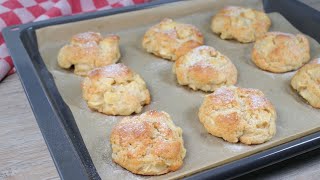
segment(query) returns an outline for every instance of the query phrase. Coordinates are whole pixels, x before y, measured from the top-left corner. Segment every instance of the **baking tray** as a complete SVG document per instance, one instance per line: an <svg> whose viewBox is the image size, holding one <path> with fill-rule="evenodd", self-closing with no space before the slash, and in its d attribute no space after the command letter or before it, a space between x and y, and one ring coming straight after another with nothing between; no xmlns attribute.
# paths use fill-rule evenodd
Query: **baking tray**
<svg viewBox="0 0 320 180"><path fill-rule="evenodd" d="M147 4L95 13L55 19L46 21L11 27L4 30L4 35L11 54L14 60L19 75L44 138L62 179L100 179L82 139L78 128L70 110L61 97L55 85L53 78L45 67L38 50L35 30L48 26L77 21L142 9L149 8L165 3L175 2L173 1L156 1ZM233 162L187 177L188 178L231 178L291 157L316 148L320 145L320 133L318 132L278 146ZM319 24L319 13L315 10L297 1L286 1L264 0L264 8L266 12L279 12L302 32L308 34L319 42L319 36L316 32L320 29ZM296 12L300 12L298 16ZM310 26L313 28L305 28Z"/></svg>

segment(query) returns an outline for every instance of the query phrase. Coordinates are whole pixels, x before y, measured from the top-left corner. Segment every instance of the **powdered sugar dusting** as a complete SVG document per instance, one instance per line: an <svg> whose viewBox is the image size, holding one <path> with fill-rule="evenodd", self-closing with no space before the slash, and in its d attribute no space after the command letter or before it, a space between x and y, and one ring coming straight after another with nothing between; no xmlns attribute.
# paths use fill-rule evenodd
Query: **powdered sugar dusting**
<svg viewBox="0 0 320 180"><path fill-rule="evenodd" d="M208 61L211 56L216 53L216 51L213 47L207 46L200 46L196 48L195 48L191 51L188 54L190 62L189 66L192 66L196 64L201 66L202 67L209 67L213 65Z"/></svg>
<svg viewBox="0 0 320 180"><path fill-rule="evenodd" d="M204 46L200 46L194 49L195 51L208 50L216 50L214 48L209 46L203 45Z"/></svg>
<svg viewBox="0 0 320 180"><path fill-rule="evenodd" d="M214 68L212 64L211 65L209 61L200 61L194 65L196 65L196 66L204 68Z"/></svg>
<svg viewBox="0 0 320 180"><path fill-rule="evenodd" d="M241 144L237 144L225 143L223 144L224 148L225 148L232 152L239 152L243 151L248 148L249 148L251 147L247 146Z"/></svg>
<svg viewBox="0 0 320 180"><path fill-rule="evenodd" d="M169 35L171 38L176 38L177 36L177 31L176 33L175 29L170 29L162 31L162 33Z"/></svg>
<svg viewBox="0 0 320 180"><path fill-rule="evenodd" d="M256 95L253 95L249 96L252 108L256 109L260 108L264 106L266 102L266 99L264 97Z"/></svg>
<svg viewBox="0 0 320 180"><path fill-rule="evenodd" d="M204 58L200 53L197 48L195 49L194 49L188 54L189 58L192 62L196 62L200 61Z"/></svg>
<svg viewBox="0 0 320 180"><path fill-rule="evenodd" d="M234 91L226 87L221 87L223 88L219 88L212 94L211 95L211 96L216 97L218 98L214 98L225 104L234 101L235 97Z"/></svg>
<svg viewBox="0 0 320 180"><path fill-rule="evenodd" d="M132 121L124 123L120 123L120 126L118 128L124 136L123 137L123 138L131 136L136 136L138 137L146 133L147 129L147 125L142 121L137 121L134 119L132 119Z"/></svg>
<svg viewBox="0 0 320 180"><path fill-rule="evenodd" d="M226 10L228 13L225 15L232 16L238 16L242 13L251 9L241 7L233 6L229 6L223 9Z"/></svg>
<svg viewBox="0 0 320 180"><path fill-rule="evenodd" d="M178 23L174 21L171 19L165 18L159 23L151 27L149 30L146 34L153 31L154 32L160 34L169 36L170 38L175 40L181 44L186 42L190 40L193 40L200 43L199 37L201 40L202 35L200 31L194 26L190 24Z"/></svg>
<svg viewBox="0 0 320 180"><path fill-rule="evenodd" d="M90 42L85 42L87 43L81 45L85 48L89 48L94 47L98 45L95 41L88 41Z"/></svg>
<svg viewBox="0 0 320 180"><path fill-rule="evenodd" d="M97 40L101 39L101 35L100 33L92 32L83 32L85 33L80 33L76 35L75 34L75 38L81 41L81 40L86 41L99 41Z"/></svg>
<svg viewBox="0 0 320 180"><path fill-rule="evenodd" d="M106 66L99 68L96 69L90 72L89 76L93 76L99 73L103 73L104 76L113 78L114 77L124 76L130 74L131 72L131 71L128 67L121 63L117 63L119 64L114 64Z"/></svg>

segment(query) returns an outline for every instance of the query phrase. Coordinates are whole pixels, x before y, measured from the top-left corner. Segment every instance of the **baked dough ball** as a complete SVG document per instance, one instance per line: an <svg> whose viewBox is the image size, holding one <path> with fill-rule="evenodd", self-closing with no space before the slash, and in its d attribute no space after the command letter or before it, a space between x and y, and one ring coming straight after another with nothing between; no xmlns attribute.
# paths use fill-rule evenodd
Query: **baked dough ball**
<svg viewBox="0 0 320 180"><path fill-rule="evenodd" d="M187 85L194 90L199 89L205 91L213 91L218 88L225 85L234 85L237 81L237 70L233 63L229 59L229 58L217 51L213 47L207 46L200 46L190 51L185 55L179 58L175 63L173 67L173 70L177 77L178 83L181 85Z"/></svg>
<svg viewBox="0 0 320 180"><path fill-rule="evenodd" d="M291 81L291 86L296 90L297 90L300 95L309 102L310 105L316 108L320 108L320 59L316 59L305 65L300 69L297 72L293 77Z"/></svg>
<svg viewBox="0 0 320 180"><path fill-rule="evenodd" d="M104 113L108 115L129 115L133 113L137 113L141 112L143 106L150 103L150 95L145 83L143 79L139 75L135 73L126 66L122 64L113 64L111 65L95 69L89 73L82 83L83 97L89 107L90 108L99 112Z"/></svg>
<svg viewBox="0 0 320 180"><path fill-rule="evenodd" d="M259 37L265 34L268 30L271 25L271 21L267 15L263 12L248 8L238 7L234 6L230 6L223 9L216 14L212 19L211 28L214 33L219 34L222 39L234 39L240 42L245 43L253 42Z"/></svg>
<svg viewBox="0 0 320 180"><path fill-rule="evenodd" d="M271 72L280 73L291 71L297 69L310 60L310 49L308 39L304 35L300 34L296 35L296 36L291 34L278 32L269 32L255 42L252 53L252 61L260 68Z"/></svg>
<svg viewBox="0 0 320 180"><path fill-rule="evenodd" d="M82 76L86 76L89 71L97 67L101 67L115 63L119 60L120 56L119 43L119 37L115 35L109 35L103 38L100 33L90 32L81 33L73 36L70 43L66 45L60 49L58 56L58 65L62 68L68 69L74 66L74 73Z"/></svg>
<svg viewBox="0 0 320 180"><path fill-rule="evenodd" d="M184 158L186 154L186 150L184 147L182 136L182 129L176 126L175 125L168 114L164 112L154 111L149 111L138 116L128 117L123 119L113 128L110 139L112 147L112 157L113 161L135 174L148 175L159 175L178 170L182 166Z"/></svg>
<svg viewBox="0 0 320 180"><path fill-rule="evenodd" d="M209 133L215 136L220 137L229 142L235 143L239 142L250 145L251 144L261 144L271 139L276 134L276 127L275 123L276 117L276 112L273 106L260 90L254 89L248 89L231 86L229 87L221 87L211 94L206 96L203 103L200 108L198 116L201 122Z"/></svg>
<svg viewBox="0 0 320 180"><path fill-rule="evenodd" d="M145 34L143 38L142 45L147 52L155 54L157 56L173 61L177 60L181 56L188 52L190 50L198 46L203 45L204 41L203 36L197 28L192 25L188 24L184 24L175 22L171 19L165 18L160 23L155 25L148 30Z"/></svg>

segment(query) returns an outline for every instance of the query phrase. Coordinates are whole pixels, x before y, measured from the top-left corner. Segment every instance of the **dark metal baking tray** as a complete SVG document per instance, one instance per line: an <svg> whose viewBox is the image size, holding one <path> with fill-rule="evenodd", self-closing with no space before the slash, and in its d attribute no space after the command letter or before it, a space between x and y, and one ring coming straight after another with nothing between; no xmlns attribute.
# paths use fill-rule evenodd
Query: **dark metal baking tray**
<svg viewBox="0 0 320 180"><path fill-rule="evenodd" d="M39 53L36 39L35 30L47 26L89 19L148 8L177 1L178 0L158 0L149 3L116 9L109 10L73 16L64 17L5 28L3 33L7 46L14 61L16 69L43 136L59 173L61 179L100 179L89 154L85 146L77 126L70 110L61 97L56 87L52 76L46 68ZM252 155L230 163L186 177L186 179L224 179L236 177L273 164L303 153L316 149L320 146L320 132L317 132L304 137ZM299 30L320 42L320 12L296 0L263 0L264 8L266 12L279 12Z"/></svg>

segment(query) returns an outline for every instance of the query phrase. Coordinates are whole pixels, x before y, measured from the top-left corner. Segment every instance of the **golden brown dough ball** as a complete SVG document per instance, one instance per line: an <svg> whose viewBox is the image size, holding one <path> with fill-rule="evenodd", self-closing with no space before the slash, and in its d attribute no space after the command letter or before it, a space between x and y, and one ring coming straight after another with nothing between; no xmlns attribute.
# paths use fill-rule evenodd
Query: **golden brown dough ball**
<svg viewBox="0 0 320 180"><path fill-rule="evenodd" d="M181 85L187 85L194 90L199 89L205 91L213 91L218 88L225 85L234 85L237 81L237 70L233 63L229 59L228 57L215 50L213 47L207 46L200 46L190 51L185 55L181 57L176 61L174 65L173 70L177 77L178 83Z"/></svg>
<svg viewBox="0 0 320 180"><path fill-rule="evenodd" d="M214 136L221 137L228 142L235 143L239 142L250 145L253 144L261 144L271 139L276 134L276 126L275 122L276 118L276 111L271 103L260 90L254 89L239 88L234 86L230 86L228 87L222 87L218 89L213 93L205 97L204 101L199 110L199 117L200 121L208 132Z"/></svg>
<svg viewBox="0 0 320 180"><path fill-rule="evenodd" d="M153 26L146 32L143 38L142 45L144 49L148 52L160 57L173 61L177 60L181 56L188 52L190 50L198 46L203 45L204 41L203 36L197 28L192 25L188 24L177 23L171 19L165 18L160 23Z"/></svg>
<svg viewBox="0 0 320 180"><path fill-rule="evenodd" d="M113 128L110 139L112 147L112 160L124 168L136 174L147 175L159 175L178 170L182 166L184 158L186 154L186 150L184 146L182 135L182 129L176 126L175 125L168 114L162 111L149 111L138 116L124 118Z"/></svg>
<svg viewBox="0 0 320 180"><path fill-rule="evenodd" d="M219 34L221 39L234 39L240 42L245 43L254 42L258 38L265 34L268 30L271 25L271 21L269 17L264 12L248 8L233 6L229 6L219 11L215 16L213 16L211 24L211 28L214 33Z"/></svg>
<svg viewBox="0 0 320 180"><path fill-rule="evenodd" d="M73 36L70 43L62 47L59 52L58 57L58 65L62 68L68 69L74 66L74 73L78 75L85 76L87 75L87 73L97 67L100 67L116 63L120 58L119 41L119 37L115 35L109 35L103 38L100 33L92 32L86 32L84 33L77 34Z"/></svg>
<svg viewBox="0 0 320 180"><path fill-rule="evenodd" d="M272 72L278 73L282 73L298 69L304 64L310 60L310 52L309 41L305 36L301 34L295 35L287 33L275 32L269 32L255 42L252 53L252 60L257 66L263 70L266 70Z"/></svg>
<svg viewBox="0 0 320 180"><path fill-rule="evenodd" d="M316 108L320 108L320 59L316 59L305 65L300 69L299 69L293 77L291 81L291 86L296 90L297 90L300 95L309 102L310 105Z"/></svg>
<svg viewBox="0 0 320 180"><path fill-rule="evenodd" d="M137 113L141 112L143 106L150 103L150 94L143 79L139 75L135 73L126 66L122 64L111 64L113 65L106 66L99 68L95 69L89 73L82 83L83 97L87 103L88 107L99 112L109 115L129 115L133 113Z"/></svg>

